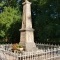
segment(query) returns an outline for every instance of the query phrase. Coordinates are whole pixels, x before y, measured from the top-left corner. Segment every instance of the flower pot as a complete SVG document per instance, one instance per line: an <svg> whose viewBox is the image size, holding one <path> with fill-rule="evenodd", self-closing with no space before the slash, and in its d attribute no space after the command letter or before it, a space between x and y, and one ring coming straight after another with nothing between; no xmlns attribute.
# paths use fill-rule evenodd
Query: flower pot
<svg viewBox="0 0 60 60"><path fill-rule="evenodd" d="M23 51L23 48L17 48L18 50Z"/></svg>

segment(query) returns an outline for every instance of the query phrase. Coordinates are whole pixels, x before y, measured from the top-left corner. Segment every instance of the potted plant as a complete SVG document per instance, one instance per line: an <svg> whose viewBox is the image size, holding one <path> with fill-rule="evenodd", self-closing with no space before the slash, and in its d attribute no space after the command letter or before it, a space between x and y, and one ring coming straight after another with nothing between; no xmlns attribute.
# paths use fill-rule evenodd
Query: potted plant
<svg viewBox="0 0 60 60"><path fill-rule="evenodd" d="M18 50L23 51L23 47L22 46L18 44L17 48Z"/></svg>
<svg viewBox="0 0 60 60"><path fill-rule="evenodd" d="M12 50L17 50L17 44L16 43L12 45Z"/></svg>
<svg viewBox="0 0 60 60"><path fill-rule="evenodd" d="M16 43L12 45L12 49L13 51L16 50L23 51L23 46L22 46L19 44Z"/></svg>

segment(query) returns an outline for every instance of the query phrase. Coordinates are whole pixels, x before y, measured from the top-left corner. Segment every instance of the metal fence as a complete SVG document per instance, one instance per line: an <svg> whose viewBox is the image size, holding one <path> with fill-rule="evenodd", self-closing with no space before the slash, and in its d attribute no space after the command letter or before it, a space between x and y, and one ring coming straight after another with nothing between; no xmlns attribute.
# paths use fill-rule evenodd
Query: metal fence
<svg viewBox="0 0 60 60"><path fill-rule="evenodd" d="M6 50L2 49L0 49L0 60L60 60L60 48L59 47L55 45L53 49L53 46L49 47L51 46L47 47L46 46L45 44L44 47L45 45L44 49L42 48L43 49L39 49L36 51L27 52L23 51L24 52L16 51L16 49L13 53L11 50L7 50L6 48ZM42 46L42 45L38 45L41 46ZM4 46L5 46L5 45L4 44ZM11 46L11 45L10 44L10 46Z"/></svg>

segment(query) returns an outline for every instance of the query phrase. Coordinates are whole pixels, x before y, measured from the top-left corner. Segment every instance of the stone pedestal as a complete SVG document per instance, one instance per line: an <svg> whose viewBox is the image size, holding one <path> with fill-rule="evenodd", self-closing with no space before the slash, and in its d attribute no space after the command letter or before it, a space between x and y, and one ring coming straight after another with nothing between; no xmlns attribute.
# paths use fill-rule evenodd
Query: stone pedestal
<svg viewBox="0 0 60 60"><path fill-rule="evenodd" d="M20 30L21 33L20 38L20 43L23 47L24 45L25 50L28 51L36 50L36 46L34 42L34 28L33 30L32 26L31 13L31 3L30 2L26 0L23 4L23 15L22 24L22 28Z"/></svg>

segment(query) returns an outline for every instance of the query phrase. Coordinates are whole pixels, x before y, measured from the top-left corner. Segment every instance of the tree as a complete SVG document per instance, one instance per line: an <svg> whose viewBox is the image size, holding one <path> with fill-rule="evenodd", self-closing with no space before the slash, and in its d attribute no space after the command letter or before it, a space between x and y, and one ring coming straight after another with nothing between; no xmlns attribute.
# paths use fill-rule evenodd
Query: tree
<svg viewBox="0 0 60 60"><path fill-rule="evenodd" d="M21 16L20 15L20 11L19 13L18 9L13 8L9 7L4 7L4 11L1 13L0 14L0 38L5 38L5 40L9 38L8 36L9 34L8 30L10 30L8 29L12 27L10 26L20 20Z"/></svg>
<svg viewBox="0 0 60 60"><path fill-rule="evenodd" d="M33 23L35 30L35 42L37 39L37 42L47 43L45 42L54 43L59 43L60 39L59 35L60 37L60 27L59 29L60 25L60 21L59 23L60 19L59 21L60 15L60 10L59 5L60 7L60 1L58 0L37 0L39 1L35 0L31 0L33 1L32 6L32 14L33 12L32 17L33 15L32 19L33 17L32 21L33 19ZM58 28L57 29L57 27L58 27ZM59 32L59 33L58 34L58 32Z"/></svg>
<svg viewBox="0 0 60 60"><path fill-rule="evenodd" d="M28 0L32 2L32 6L31 4L32 8L32 17L33 27L35 30L35 41L43 43L60 43L60 0ZM21 21L21 17L22 13L23 10L22 11L23 7L22 9L22 4L23 0L3 0L5 2L1 2L3 1L1 0L0 3L1 3L0 6L1 13L0 14L1 18L0 21L4 20L4 22L0 23L0 38L4 38L6 35L7 37L6 32L8 33L9 31L8 37L11 37L9 38L10 40L8 41L13 41L13 42L17 40L19 40L19 36L20 38L18 30L21 25L22 24L18 22ZM9 14L7 17L6 14L9 13ZM7 18L9 22L9 23L8 25ZM15 16L17 17L15 19L14 15ZM10 12L7 11L10 10ZM12 22L14 21L15 23ZM5 10L6 8L6 12ZM14 16L14 19L13 18Z"/></svg>

